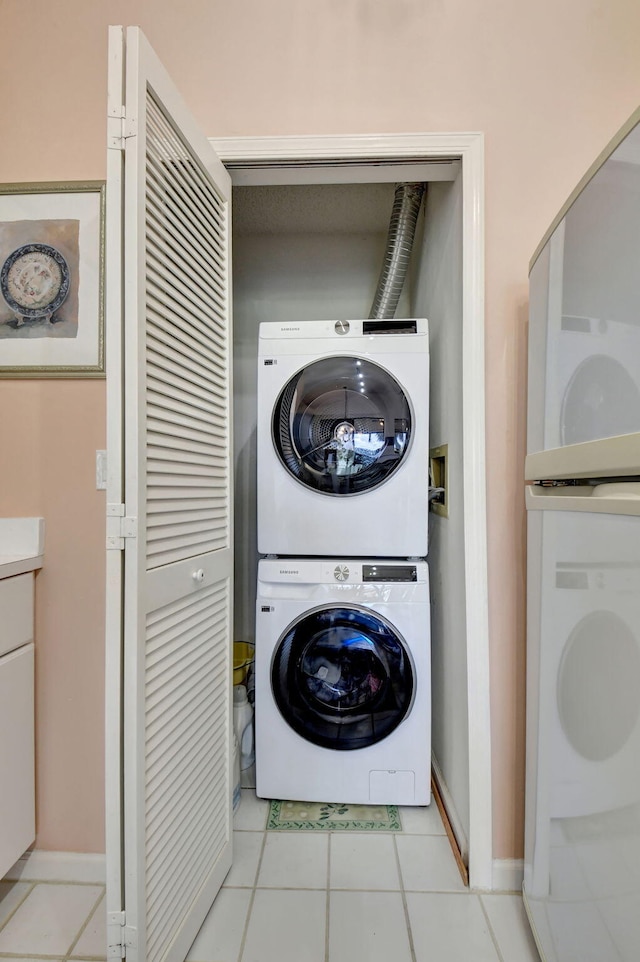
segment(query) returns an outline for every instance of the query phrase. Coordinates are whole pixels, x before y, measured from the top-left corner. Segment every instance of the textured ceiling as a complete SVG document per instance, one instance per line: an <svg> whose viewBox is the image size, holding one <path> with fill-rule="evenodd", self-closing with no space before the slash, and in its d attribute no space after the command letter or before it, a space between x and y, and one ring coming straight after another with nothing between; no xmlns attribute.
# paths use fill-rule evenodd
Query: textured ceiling
<svg viewBox="0 0 640 962"><path fill-rule="evenodd" d="M300 233L304 232L323 233L386 233L392 210L395 184L378 184L236 187L233 191L233 229L236 234Z"/></svg>

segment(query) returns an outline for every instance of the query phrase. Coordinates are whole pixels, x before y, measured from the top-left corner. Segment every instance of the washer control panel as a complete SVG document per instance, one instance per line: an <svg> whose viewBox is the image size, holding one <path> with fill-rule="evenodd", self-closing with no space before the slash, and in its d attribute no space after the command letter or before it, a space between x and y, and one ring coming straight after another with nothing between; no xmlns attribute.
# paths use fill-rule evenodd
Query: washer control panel
<svg viewBox="0 0 640 962"><path fill-rule="evenodd" d="M392 565L378 563L374 564L365 564L362 568L362 583L379 582L389 583L392 582L406 582L413 583L417 582L417 569L415 565Z"/></svg>
<svg viewBox="0 0 640 962"><path fill-rule="evenodd" d="M259 580L262 585L324 585L333 584L336 589L340 586L340 590L351 591L362 585L413 585L428 584L428 569L426 561L409 559L405 561L343 558L314 559L267 556L259 562Z"/></svg>

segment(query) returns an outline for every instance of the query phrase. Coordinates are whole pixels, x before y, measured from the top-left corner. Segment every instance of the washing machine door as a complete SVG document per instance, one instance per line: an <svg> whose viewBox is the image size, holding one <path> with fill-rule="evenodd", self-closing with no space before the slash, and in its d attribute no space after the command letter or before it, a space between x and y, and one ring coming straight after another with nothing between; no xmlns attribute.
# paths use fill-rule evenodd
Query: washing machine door
<svg viewBox="0 0 640 962"><path fill-rule="evenodd" d="M409 402L400 384L389 372L379 365L364 358L338 356L325 358L313 362L294 375L283 388L274 407L272 422L273 443L283 465L293 478L308 487L323 494L340 496L360 494L378 487L396 471L406 457L412 434L412 420Z"/></svg>
<svg viewBox="0 0 640 962"><path fill-rule="evenodd" d="M300 735L316 745L335 750L353 750L375 744L388 736L409 713L414 699L415 676L411 658L405 642L389 622L369 610L355 606L322 607L307 613L291 625L279 641L273 658L271 674L272 691L277 705L286 722Z"/></svg>

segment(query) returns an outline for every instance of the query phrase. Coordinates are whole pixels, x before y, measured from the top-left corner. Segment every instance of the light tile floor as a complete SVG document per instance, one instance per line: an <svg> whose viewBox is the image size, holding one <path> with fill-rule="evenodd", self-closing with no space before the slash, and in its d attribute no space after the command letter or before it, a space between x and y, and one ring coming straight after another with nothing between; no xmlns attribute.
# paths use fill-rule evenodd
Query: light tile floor
<svg viewBox="0 0 640 962"><path fill-rule="evenodd" d="M539 962L519 894L473 894L463 887L435 804L426 809L401 809L403 833L265 832L268 803L246 788L234 824L234 865L187 958L191 962L434 962ZM76 960L82 962L104 959L106 945L104 887L92 884L0 882L0 961L19 962Z"/></svg>
<svg viewBox="0 0 640 962"><path fill-rule="evenodd" d="M401 808L402 833L294 832L265 832L268 804L246 788L234 824L234 866L186 959L193 962L417 962L540 962L519 894L471 894L462 883L436 804L426 809Z"/></svg>

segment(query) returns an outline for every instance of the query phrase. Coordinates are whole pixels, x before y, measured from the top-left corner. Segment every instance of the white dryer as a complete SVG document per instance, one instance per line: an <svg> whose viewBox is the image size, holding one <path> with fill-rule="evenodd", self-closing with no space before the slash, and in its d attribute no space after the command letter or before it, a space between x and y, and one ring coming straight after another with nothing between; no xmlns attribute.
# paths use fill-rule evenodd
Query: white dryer
<svg viewBox="0 0 640 962"><path fill-rule="evenodd" d="M427 562L371 561L344 559L265 559L258 564L255 713L256 734L256 786L259 797L309 801L425 805L430 802L431 713L429 587Z"/></svg>
<svg viewBox="0 0 640 962"><path fill-rule="evenodd" d="M258 551L263 554L304 556L425 557L428 545L429 355L426 319L390 320L366 320L260 324L259 349L257 441L258 492Z"/></svg>

